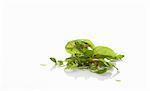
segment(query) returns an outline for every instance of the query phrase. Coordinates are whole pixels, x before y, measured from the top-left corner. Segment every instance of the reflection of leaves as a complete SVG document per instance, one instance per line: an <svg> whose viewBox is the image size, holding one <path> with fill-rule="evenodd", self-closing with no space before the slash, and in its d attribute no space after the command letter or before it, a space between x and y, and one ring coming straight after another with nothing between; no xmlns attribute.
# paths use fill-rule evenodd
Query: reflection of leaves
<svg viewBox="0 0 150 91"><path fill-rule="evenodd" d="M102 68L104 69L98 70L94 73L102 74L104 73L109 69L106 68Z"/></svg>
<svg viewBox="0 0 150 91"><path fill-rule="evenodd" d="M50 58L55 64L61 66L65 66L65 69L86 69L90 70L90 71L98 74L102 74L106 72L108 71L106 70L109 70L114 67L115 68L118 70L118 69L113 62L116 62L114 61L119 60L123 58L125 56L120 54L119 55L116 53L110 48L102 46L99 46L95 47L93 43L90 40L86 39L76 39L78 40L73 40L68 42L65 47L66 51L70 54L72 55L64 60L66 61L57 60L54 58ZM107 58L107 62L106 60ZM64 64L65 63L67 64Z"/></svg>

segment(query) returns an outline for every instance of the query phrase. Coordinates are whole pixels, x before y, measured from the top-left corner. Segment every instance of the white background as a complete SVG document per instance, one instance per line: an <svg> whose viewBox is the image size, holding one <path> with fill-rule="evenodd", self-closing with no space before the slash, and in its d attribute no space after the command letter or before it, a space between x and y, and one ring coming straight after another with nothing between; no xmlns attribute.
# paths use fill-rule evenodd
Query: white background
<svg viewBox="0 0 150 91"><path fill-rule="evenodd" d="M41 91L45 90L54 91L64 90L68 91L85 90L89 91L92 90L115 90L119 91L126 90L146 90L146 37L147 21L148 17L147 13L148 9L146 3L140 3L140 1L128 3L124 3L120 2L116 3L112 2L109 3L103 2L96 3L94 0L92 4L87 1L87 3L80 2L60 1L50 1L46 0L42 1L38 0L35 3L35 0L7 0L3 1L2 16L2 23L3 31L1 32L2 36L2 66L1 64L2 72L2 87L3 91L29 91ZM77 72L69 73L64 72L63 68L56 68L52 69L53 63L50 62L49 57L53 56L59 59L63 59L69 55L65 51L64 47L67 41L79 38L87 38L91 40L94 44L99 45L104 45L110 47L119 53L125 54L125 57L122 62L118 62L117 65L121 72L120 74L113 78L111 78L111 75L105 75L107 76L93 74L88 72ZM47 64L46 66L42 66L39 64ZM114 80L122 80L118 82Z"/></svg>

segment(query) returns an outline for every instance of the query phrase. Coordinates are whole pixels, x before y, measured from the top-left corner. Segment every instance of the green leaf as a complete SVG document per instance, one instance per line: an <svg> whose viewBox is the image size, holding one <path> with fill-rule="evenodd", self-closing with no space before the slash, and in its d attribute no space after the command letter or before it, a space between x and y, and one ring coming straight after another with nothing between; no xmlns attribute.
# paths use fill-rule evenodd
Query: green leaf
<svg viewBox="0 0 150 91"><path fill-rule="evenodd" d="M120 54L119 55L116 53L110 48L103 46L98 46L96 47L95 47L93 51L96 58L105 58L112 61L117 60L119 60L123 58L125 56Z"/></svg>
<svg viewBox="0 0 150 91"><path fill-rule="evenodd" d="M98 55L100 57L105 57L103 58L108 57L112 58L116 57L117 54L111 49L107 47L103 46L97 46L96 48L95 46L93 53L94 51L94 55Z"/></svg>
<svg viewBox="0 0 150 91"><path fill-rule="evenodd" d="M57 62L55 58L52 57L50 58L52 62L53 61L56 65L57 63Z"/></svg>
<svg viewBox="0 0 150 91"><path fill-rule="evenodd" d="M93 50L86 50L84 53L86 57L93 57Z"/></svg>
<svg viewBox="0 0 150 91"><path fill-rule="evenodd" d="M90 48L93 49L95 46L94 45L90 40L86 39L76 39L78 40L73 40L68 42L65 47L66 51L71 54L81 54Z"/></svg>
<svg viewBox="0 0 150 91"><path fill-rule="evenodd" d="M92 50L93 48L94 50L95 46L90 40L86 39L81 39L84 43L88 45Z"/></svg>
<svg viewBox="0 0 150 91"><path fill-rule="evenodd" d="M61 66L63 65L63 61L59 60L58 59L57 63L60 67Z"/></svg>
<svg viewBox="0 0 150 91"><path fill-rule="evenodd" d="M118 60L120 60L125 56L120 54L116 56L117 61Z"/></svg>

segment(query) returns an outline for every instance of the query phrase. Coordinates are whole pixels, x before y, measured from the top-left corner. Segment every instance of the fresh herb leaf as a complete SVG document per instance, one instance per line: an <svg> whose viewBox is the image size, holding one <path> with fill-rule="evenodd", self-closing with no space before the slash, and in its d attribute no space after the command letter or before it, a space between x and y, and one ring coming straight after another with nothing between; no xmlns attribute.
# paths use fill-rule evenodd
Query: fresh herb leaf
<svg viewBox="0 0 150 91"><path fill-rule="evenodd" d="M56 59L52 57L50 58L52 62L53 61L56 65L57 64Z"/></svg>
<svg viewBox="0 0 150 91"><path fill-rule="evenodd" d="M61 66L64 64L63 61L59 60L58 59L57 63L60 67Z"/></svg>
<svg viewBox="0 0 150 91"><path fill-rule="evenodd" d="M94 45L90 40L86 39L76 39L78 40L73 40L68 42L65 47L66 51L71 54L81 54L90 48L93 49L95 46Z"/></svg>
<svg viewBox="0 0 150 91"><path fill-rule="evenodd" d="M123 55L119 55L121 54L117 55L117 53L116 53L110 48L103 46L98 46L94 48L93 53L94 51L94 56L98 58L105 58L109 60L119 60L123 58L125 56Z"/></svg>

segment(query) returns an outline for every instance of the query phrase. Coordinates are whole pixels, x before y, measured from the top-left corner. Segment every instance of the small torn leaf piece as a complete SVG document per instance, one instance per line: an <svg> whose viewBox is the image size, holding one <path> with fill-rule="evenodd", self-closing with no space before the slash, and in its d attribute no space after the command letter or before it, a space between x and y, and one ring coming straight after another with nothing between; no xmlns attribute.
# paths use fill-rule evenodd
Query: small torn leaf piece
<svg viewBox="0 0 150 91"><path fill-rule="evenodd" d="M57 63L60 67L61 66L63 65L63 61L59 60L58 59Z"/></svg>
<svg viewBox="0 0 150 91"><path fill-rule="evenodd" d="M57 65L56 59L52 57L50 58L51 60L52 61Z"/></svg>
<svg viewBox="0 0 150 91"><path fill-rule="evenodd" d="M103 46L95 46L90 40L86 39L75 39L77 40L72 40L67 43L65 47L66 51L70 54L70 57L66 58L64 61L58 60L52 57L50 58L55 64L56 65L65 67L65 69L72 69L70 70L79 69L86 69L94 73L101 74L105 73L109 70L113 68L120 70L116 67L115 62L120 60L125 56L121 54L118 54L111 49L111 48Z"/></svg>

